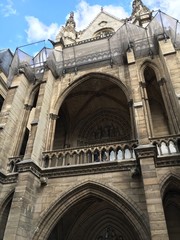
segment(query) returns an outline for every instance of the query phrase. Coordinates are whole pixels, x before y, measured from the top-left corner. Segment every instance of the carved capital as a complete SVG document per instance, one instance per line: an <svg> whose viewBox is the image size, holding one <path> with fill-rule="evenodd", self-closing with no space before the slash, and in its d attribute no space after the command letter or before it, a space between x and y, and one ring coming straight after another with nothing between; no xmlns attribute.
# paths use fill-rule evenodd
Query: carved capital
<svg viewBox="0 0 180 240"><path fill-rule="evenodd" d="M31 111L32 107L31 105L25 104L24 107L25 110L30 111Z"/></svg>
<svg viewBox="0 0 180 240"><path fill-rule="evenodd" d="M139 84L142 88L146 88L146 83L144 82L140 82Z"/></svg>
<svg viewBox="0 0 180 240"><path fill-rule="evenodd" d="M166 81L166 79L165 78L161 78L158 82L159 85L162 86L163 86Z"/></svg>
<svg viewBox="0 0 180 240"><path fill-rule="evenodd" d="M60 117L58 115L51 113L50 112L50 116L49 114L51 120L56 120Z"/></svg>

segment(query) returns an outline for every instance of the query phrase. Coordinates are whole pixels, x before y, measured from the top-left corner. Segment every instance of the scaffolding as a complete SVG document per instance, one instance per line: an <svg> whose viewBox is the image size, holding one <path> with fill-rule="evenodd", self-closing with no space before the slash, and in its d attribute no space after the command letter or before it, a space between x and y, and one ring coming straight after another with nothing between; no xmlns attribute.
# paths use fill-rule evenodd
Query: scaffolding
<svg viewBox="0 0 180 240"><path fill-rule="evenodd" d="M29 80L30 81L40 80L46 67L48 67L56 78L63 76L63 74L70 72L75 72L81 69L97 65L97 66L107 64L121 65L125 63L126 59L126 52L129 50L133 50L136 58L157 55L158 53L158 40L164 39L165 42L169 38L170 38L176 50L180 49L180 25L179 21L158 10L158 11L152 13L152 18L148 25L144 28L131 23L130 21L125 21L123 25L111 36L105 38L93 39L88 39L85 41L66 46L61 51L44 47L37 53L35 57L30 56L19 48L17 48L11 65L9 76L10 80L16 74L23 71Z"/></svg>

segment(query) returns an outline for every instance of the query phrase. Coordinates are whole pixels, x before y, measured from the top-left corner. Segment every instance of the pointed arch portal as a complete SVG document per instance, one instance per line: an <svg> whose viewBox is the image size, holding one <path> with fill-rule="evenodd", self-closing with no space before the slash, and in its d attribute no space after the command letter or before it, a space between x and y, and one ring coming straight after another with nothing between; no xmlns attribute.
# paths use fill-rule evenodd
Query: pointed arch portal
<svg viewBox="0 0 180 240"><path fill-rule="evenodd" d="M130 100L130 95L127 89L120 80L106 74L91 73L75 81L58 100L62 103L59 108L58 117L56 124L53 149L82 146L100 143L120 141L126 141L134 138L134 133L135 131L133 122L132 111L129 104Z"/></svg>
<svg viewBox="0 0 180 240"><path fill-rule="evenodd" d="M67 193L61 198L56 201L44 215L38 227L38 231L34 236L33 240L39 239L56 240L101 240L105 239L124 240L143 240L150 239L149 232L146 222L147 220L142 212L133 204L131 200L126 197L123 193L119 194L106 186L98 183L90 182L86 182L75 188Z"/></svg>
<svg viewBox="0 0 180 240"><path fill-rule="evenodd" d="M179 240L180 236L180 179L177 175L170 173L170 174L166 176L166 177L162 183L161 193L162 193L163 200L163 204L166 221L168 231L169 239L170 240Z"/></svg>

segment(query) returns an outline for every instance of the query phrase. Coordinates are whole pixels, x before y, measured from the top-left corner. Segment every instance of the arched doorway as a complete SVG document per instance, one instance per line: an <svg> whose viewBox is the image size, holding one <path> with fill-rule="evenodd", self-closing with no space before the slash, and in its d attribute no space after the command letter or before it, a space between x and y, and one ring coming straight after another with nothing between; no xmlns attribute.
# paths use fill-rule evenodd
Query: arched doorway
<svg viewBox="0 0 180 240"><path fill-rule="evenodd" d="M128 103L127 90L125 95L125 86L122 90L122 83L118 80L103 74L90 74L82 80L79 80L80 83L75 86L69 93L64 100L59 110L54 139L54 144L53 149L82 146L109 142L122 141L126 141L134 138L134 130L132 114L130 112L130 107Z"/></svg>
<svg viewBox="0 0 180 240"><path fill-rule="evenodd" d="M49 240L73 240L77 239L86 240L108 240L112 239L116 240L136 240L140 239L136 231L132 225L123 214L121 211L119 211L113 206L106 201L102 200L101 198L93 197L88 197L79 202L72 207L58 222L52 231L48 239Z"/></svg>
<svg viewBox="0 0 180 240"><path fill-rule="evenodd" d="M98 240L109 239L120 240L150 240L150 235L146 217L136 205L122 193L118 193L106 186L98 183L90 182L86 182L73 189L69 190L65 195L53 203L53 204L43 217L37 228L38 230L33 239L44 240L79 240L77 239L86 240Z"/></svg>
<svg viewBox="0 0 180 240"><path fill-rule="evenodd" d="M12 202L13 196L13 194L14 192L10 194L8 198L6 198L2 207L0 210L0 240L3 240L5 231L8 218Z"/></svg>
<svg viewBox="0 0 180 240"><path fill-rule="evenodd" d="M173 176L170 176L169 178L164 185L166 185L164 192L163 203L166 221L169 236L169 240L179 240L180 238L180 186L180 180Z"/></svg>

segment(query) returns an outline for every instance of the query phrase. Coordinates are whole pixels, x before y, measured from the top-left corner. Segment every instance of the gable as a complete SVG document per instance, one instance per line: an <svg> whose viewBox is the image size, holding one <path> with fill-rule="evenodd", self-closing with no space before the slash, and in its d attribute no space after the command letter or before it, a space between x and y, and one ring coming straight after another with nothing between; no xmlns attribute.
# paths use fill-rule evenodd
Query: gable
<svg viewBox="0 0 180 240"><path fill-rule="evenodd" d="M118 19L104 12L101 12L94 20L86 29L83 33L79 38L79 42L80 41L96 37L104 34L104 35L109 32L110 33L116 32L123 24L123 20Z"/></svg>

